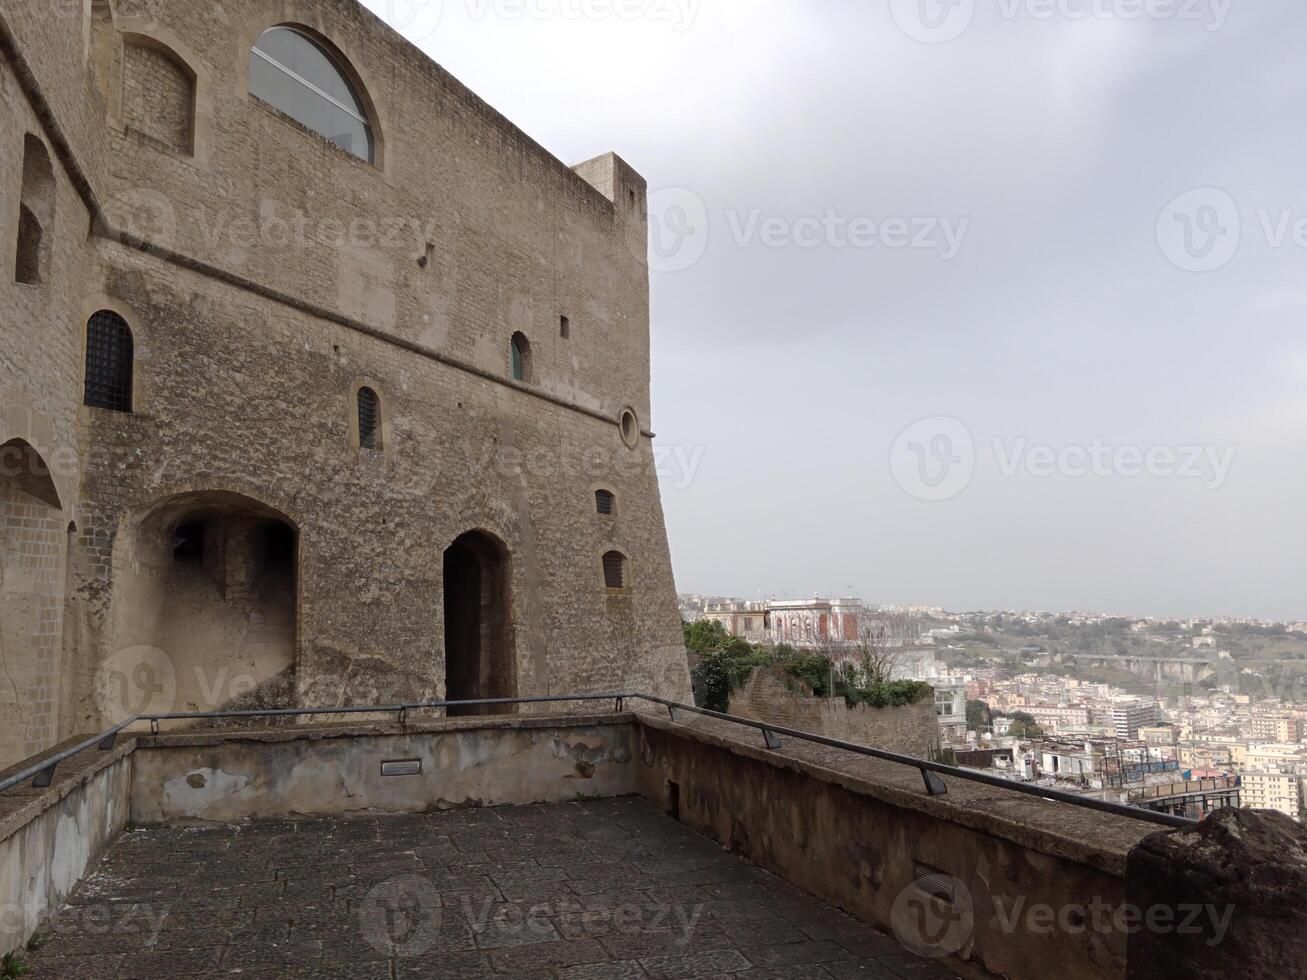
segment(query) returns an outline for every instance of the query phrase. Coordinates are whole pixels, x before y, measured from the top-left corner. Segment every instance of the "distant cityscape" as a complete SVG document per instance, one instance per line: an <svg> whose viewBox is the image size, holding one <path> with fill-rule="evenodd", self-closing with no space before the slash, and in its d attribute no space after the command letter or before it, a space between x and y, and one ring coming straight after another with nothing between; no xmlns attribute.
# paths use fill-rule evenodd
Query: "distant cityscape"
<svg viewBox="0 0 1307 980"><path fill-rule="evenodd" d="M1197 818L1227 806L1276 810L1300 821L1307 817L1307 624L1231 618L1171 620L1078 612L989 611L954 613L938 607L879 605L848 596L751 601L723 596L681 595L680 610L685 621L713 620L733 636L764 647L788 646L825 655L835 663L856 658L869 642L891 656L895 679L928 681L935 689L941 753L959 765L1011 779Z"/></svg>

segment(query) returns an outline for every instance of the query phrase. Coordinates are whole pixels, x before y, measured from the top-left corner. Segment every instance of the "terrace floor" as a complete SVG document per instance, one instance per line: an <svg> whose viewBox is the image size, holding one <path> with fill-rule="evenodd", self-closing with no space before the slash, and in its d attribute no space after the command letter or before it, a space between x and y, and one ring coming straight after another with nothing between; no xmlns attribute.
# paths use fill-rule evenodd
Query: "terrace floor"
<svg viewBox="0 0 1307 980"><path fill-rule="evenodd" d="M269 978L337 977L361 980L430 977L687 978L944 978L953 976L935 963L915 957L893 940L746 862L635 798L555 805L454 811L424 815L253 824L233 827L128 830L24 956L33 977L100 978L246 977Z"/></svg>

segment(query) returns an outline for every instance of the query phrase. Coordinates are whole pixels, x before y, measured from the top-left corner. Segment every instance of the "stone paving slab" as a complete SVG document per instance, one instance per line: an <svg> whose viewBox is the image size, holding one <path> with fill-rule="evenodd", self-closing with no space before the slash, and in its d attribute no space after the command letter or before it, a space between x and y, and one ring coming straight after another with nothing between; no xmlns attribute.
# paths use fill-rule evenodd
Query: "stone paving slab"
<svg viewBox="0 0 1307 980"><path fill-rule="evenodd" d="M436 977L554 977L560 980L677 980L704 977L758 980L853 977L941 980L954 976L935 963L914 957L893 940L744 861L635 798L556 805L457 811L421 815L128 831L24 955L33 977L105 980L140 978L346 978L360 980Z"/></svg>

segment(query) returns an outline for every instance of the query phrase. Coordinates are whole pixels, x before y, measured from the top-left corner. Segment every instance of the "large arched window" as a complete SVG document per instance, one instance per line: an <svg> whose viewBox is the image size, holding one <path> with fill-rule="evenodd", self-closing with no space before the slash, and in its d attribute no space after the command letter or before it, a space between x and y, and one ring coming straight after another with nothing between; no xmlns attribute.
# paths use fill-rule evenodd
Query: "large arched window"
<svg viewBox="0 0 1307 980"><path fill-rule="evenodd" d="M102 310L94 314L88 322L85 366L84 403L88 406L123 412L132 412L133 361L134 348L131 330L125 320L115 312Z"/></svg>
<svg viewBox="0 0 1307 980"><path fill-rule="evenodd" d="M280 26L266 31L251 50L250 91L255 96L334 144L370 163L375 162L374 134L362 99L332 55L306 34L292 27Z"/></svg>

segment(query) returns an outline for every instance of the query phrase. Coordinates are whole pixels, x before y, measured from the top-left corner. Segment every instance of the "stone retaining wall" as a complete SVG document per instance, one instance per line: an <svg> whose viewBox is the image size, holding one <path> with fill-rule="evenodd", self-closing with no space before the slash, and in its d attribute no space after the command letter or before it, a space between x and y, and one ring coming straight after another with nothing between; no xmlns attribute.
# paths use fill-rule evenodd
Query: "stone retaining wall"
<svg viewBox="0 0 1307 980"><path fill-rule="evenodd" d="M780 668L758 668L740 690L732 693L729 710L731 714L872 747L924 758L939 742L939 729L934 703L930 700L904 706L881 708L859 705L849 708L842 698L816 698L802 681L786 677Z"/></svg>

